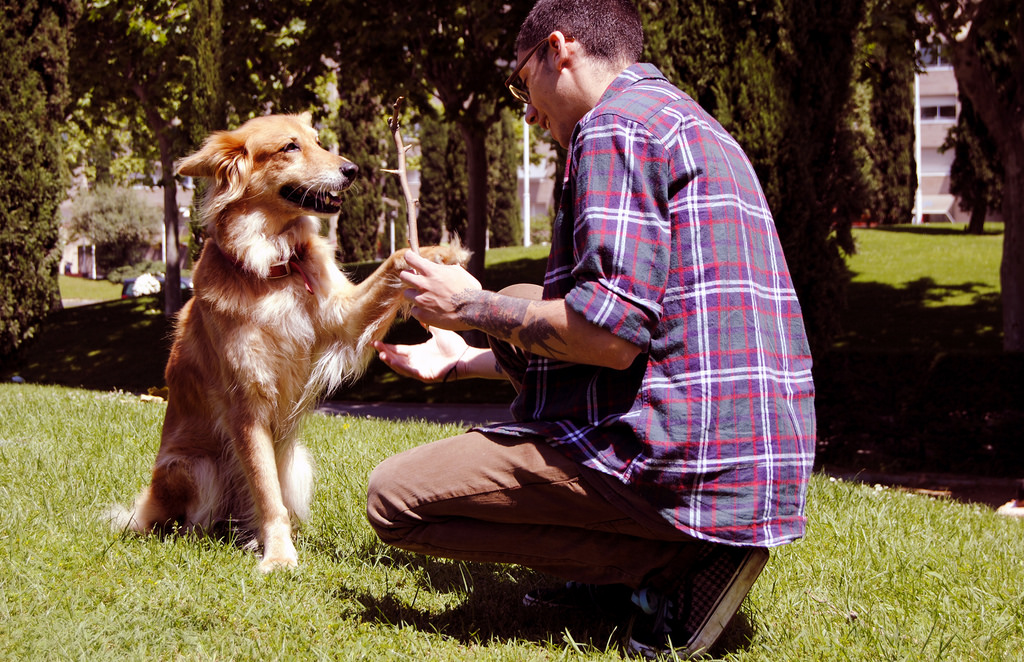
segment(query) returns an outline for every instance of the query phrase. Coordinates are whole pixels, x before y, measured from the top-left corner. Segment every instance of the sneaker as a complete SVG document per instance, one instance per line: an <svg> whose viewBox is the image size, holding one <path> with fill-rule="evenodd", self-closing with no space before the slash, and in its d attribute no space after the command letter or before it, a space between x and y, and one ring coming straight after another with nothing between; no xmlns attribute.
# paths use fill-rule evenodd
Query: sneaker
<svg viewBox="0 0 1024 662"><path fill-rule="evenodd" d="M525 594L522 601L525 607L539 607L560 608L602 612L611 616L627 616L632 608L631 597L634 591L626 585L618 584L597 585L569 581L563 586L536 589Z"/></svg>
<svg viewBox="0 0 1024 662"><path fill-rule="evenodd" d="M674 653L683 658L706 652L715 642L737 611L767 562L770 553L764 548L734 547L723 545L714 545L704 552L684 575L678 585L669 596L661 596L645 589L633 593L633 602L642 610L632 625L627 652L647 658Z"/></svg>

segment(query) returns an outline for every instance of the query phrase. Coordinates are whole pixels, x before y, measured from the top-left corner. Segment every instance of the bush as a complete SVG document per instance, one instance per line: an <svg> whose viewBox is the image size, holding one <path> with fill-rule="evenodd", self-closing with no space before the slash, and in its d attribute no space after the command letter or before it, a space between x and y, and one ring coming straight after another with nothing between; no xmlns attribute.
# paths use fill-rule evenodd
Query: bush
<svg viewBox="0 0 1024 662"><path fill-rule="evenodd" d="M166 266L164 262L160 261L152 261L146 260L135 264L118 267L107 273L106 278L110 282L119 284L124 282L125 279L137 277L145 273L162 275L166 273Z"/></svg>

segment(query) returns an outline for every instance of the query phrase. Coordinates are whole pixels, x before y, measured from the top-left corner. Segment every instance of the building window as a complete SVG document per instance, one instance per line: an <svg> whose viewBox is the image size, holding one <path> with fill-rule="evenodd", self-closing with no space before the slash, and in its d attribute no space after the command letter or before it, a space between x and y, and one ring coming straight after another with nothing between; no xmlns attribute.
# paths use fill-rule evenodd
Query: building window
<svg viewBox="0 0 1024 662"><path fill-rule="evenodd" d="M956 120L956 109L955 105L922 105L921 110L921 117L923 121L931 120L933 121Z"/></svg>
<svg viewBox="0 0 1024 662"><path fill-rule="evenodd" d="M951 63L941 52L937 46L931 45L921 48L922 61L926 67L950 67Z"/></svg>

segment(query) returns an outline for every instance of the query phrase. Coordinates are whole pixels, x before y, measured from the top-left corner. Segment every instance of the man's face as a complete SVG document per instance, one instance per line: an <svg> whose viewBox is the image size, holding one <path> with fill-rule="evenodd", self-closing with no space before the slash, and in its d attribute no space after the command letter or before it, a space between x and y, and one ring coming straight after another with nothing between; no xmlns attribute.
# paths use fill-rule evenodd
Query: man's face
<svg viewBox="0 0 1024 662"><path fill-rule="evenodd" d="M539 48L521 70L519 76L529 92L530 102L527 106L526 121L549 131L554 139L563 147L567 149L574 128L583 114L574 111L576 104L572 103L572 81L558 64L560 56L556 48L566 49L565 41L554 45L550 39L547 44ZM519 58L528 56L528 50L518 53Z"/></svg>

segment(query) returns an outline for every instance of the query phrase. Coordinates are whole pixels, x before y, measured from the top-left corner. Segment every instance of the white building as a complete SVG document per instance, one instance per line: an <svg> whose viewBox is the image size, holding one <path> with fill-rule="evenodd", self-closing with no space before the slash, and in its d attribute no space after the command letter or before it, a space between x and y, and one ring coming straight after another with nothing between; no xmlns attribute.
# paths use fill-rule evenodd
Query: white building
<svg viewBox="0 0 1024 662"><path fill-rule="evenodd" d="M913 222L968 222L970 215L961 210L958 202L950 192L950 171L954 156L954 151L939 152L950 130L956 124L960 109L957 82L951 65L933 50L924 52L926 70L915 77L917 108L915 120L915 130L917 147L918 191L915 205Z"/></svg>

